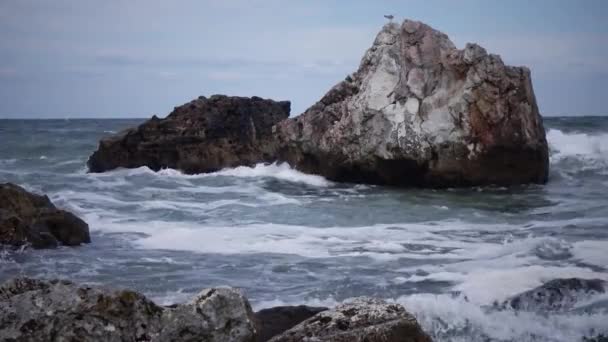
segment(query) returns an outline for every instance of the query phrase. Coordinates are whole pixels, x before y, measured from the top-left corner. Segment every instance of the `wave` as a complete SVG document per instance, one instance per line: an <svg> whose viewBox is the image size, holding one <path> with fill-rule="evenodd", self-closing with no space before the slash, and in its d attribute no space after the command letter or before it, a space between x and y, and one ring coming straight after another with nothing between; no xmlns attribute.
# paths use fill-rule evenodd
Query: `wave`
<svg viewBox="0 0 608 342"><path fill-rule="evenodd" d="M272 164L258 164L253 167L241 166L235 168L225 169L211 174L209 175L224 176L228 176L249 178L260 177L266 177L298 183L302 183L313 186L320 187L326 187L331 185L332 183L323 177L318 175L305 174L292 168L289 164L285 163L278 164L274 163Z"/></svg>
<svg viewBox="0 0 608 342"><path fill-rule="evenodd" d="M608 329L605 323L608 318L608 313L597 310L583 314L576 312L559 313L548 315L532 312L518 312L511 310L492 310L472 302L465 295L439 294L423 293L384 299L388 302L399 303L415 316L425 331L429 333L434 341L441 342L465 341L469 342L494 341L542 342L564 342L581 341L583 336L592 336L601 333L608 333ZM271 299L253 302L253 307L257 310L276 306L293 305L302 305L332 307L342 302L330 296L325 298L309 298L295 297L287 299ZM601 302L602 296L594 297L593 302Z"/></svg>
<svg viewBox="0 0 608 342"><path fill-rule="evenodd" d="M195 174L185 174L178 170L168 168L160 170L156 172L145 166L131 169L119 169L104 173L96 174L89 174L90 177L97 178L104 178L121 176L126 177L145 175L165 177L175 180L187 180L217 177L256 178L270 178L297 183L300 183L316 187L327 187L332 185L333 183L321 176L303 173L296 170L286 163L281 163L265 164L261 163L252 167L244 166L223 169L219 171L211 173Z"/></svg>
<svg viewBox="0 0 608 342"><path fill-rule="evenodd" d="M551 158L554 163L564 159L571 158L576 158L588 162L597 162L608 163L608 134L604 133L600 134L572 133L566 133L558 129L550 129L547 133L547 138L551 152Z"/></svg>

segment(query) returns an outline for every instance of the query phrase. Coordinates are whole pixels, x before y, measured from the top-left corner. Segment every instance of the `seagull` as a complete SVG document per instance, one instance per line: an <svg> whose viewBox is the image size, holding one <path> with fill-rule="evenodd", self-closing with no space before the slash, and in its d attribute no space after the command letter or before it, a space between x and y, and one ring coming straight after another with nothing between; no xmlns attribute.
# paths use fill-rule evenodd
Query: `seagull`
<svg viewBox="0 0 608 342"><path fill-rule="evenodd" d="M392 21L394 18L394 16L392 15L384 15L385 18L392 22Z"/></svg>

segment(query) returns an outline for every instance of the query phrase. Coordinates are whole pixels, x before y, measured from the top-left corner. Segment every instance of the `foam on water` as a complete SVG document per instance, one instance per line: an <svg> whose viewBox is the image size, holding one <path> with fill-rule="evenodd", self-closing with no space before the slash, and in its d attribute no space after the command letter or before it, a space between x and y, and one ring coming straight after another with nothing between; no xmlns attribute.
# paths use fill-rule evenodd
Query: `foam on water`
<svg viewBox="0 0 608 342"><path fill-rule="evenodd" d="M547 138L552 154L552 161L557 162L569 158L576 158L592 166L604 166L608 165L608 134L566 133L558 129L549 129L547 133Z"/></svg>
<svg viewBox="0 0 608 342"><path fill-rule="evenodd" d="M225 169L210 175L222 176L245 177L245 178L268 177L293 182L302 183L313 186L324 187L333 184L321 176L302 173L292 168L286 163L277 164L276 162L272 164L258 164L253 167L242 166L231 169Z"/></svg>

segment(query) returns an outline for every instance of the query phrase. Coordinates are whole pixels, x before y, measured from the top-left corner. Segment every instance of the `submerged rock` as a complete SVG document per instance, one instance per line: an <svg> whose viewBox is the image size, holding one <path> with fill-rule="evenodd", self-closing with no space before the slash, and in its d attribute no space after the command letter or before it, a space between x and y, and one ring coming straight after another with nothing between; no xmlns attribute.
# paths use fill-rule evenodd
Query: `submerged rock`
<svg viewBox="0 0 608 342"><path fill-rule="evenodd" d="M88 165L90 172L101 172L120 167L131 168L146 166L154 170L165 168L179 169L187 173L197 173L212 172L223 168L274 161L277 147L272 131L272 126L289 116L290 102L277 102L256 97L248 98L216 95L209 98L202 97L178 107L164 119L152 118L136 128L130 129L101 141L98 150L89 158Z"/></svg>
<svg viewBox="0 0 608 342"><path fill-rule="evenodd" d="M255 313L256 326L258 331L256 342L264 342L277 335L291 328L305 320L323 311L328 310L328 308L322 307L310 307L302 305L300 306L283 306L264 309Z"/></svg>
<svg viewBox="0 0 608 342"><path fill-rule="evenodd" d="M56 247L59 243L69 246L73 246L90 242L89 227L85 222L70 212L56 208L48 197L30 193L21 187L10 183L0 184L0 244L15 246L20 246L28 244L35 248L43 248Z"/></svg>
<svg viewBox="0 0 608 342"><path fill-rule="evenodd" d="M393 23L385 25L363 58L357 71L335 86L319 101L298 117L288 119L289 102L219 96L196 100L177 108L165 119L153 118L137 128L103 140L89 161L90 171L98 172L120 167L147 166L155 170L165 167L177 168L187 173L209 172L228 167L274 161L287 162L301 171L322 175L332 180L405 186L438 187L496 184L546 183L549 169L547 141L532 86L530 72L527 68L506 66L498 55L489 54L477 44L467 44L463 50L457 49L447 36L420 22L407 20L400 25Z"/></svg>
<svg viewBox="0 0 608 342"><path fill-rule="evenodd" d="M357 298L348 303L342 304L333 309L319 313L278 336L271 338L271 342L321 341L346 342L431 342L430 338L421 328L414 317L405 311L403 307L397 304L389 304L380 300L369 298Z"/></svg>
<svg viewBox="0 0 608 342"><path fill-rule="evenodd" d="M255 329L252 312L248 302L238 291L228 288L219 288L203 290L192 302L167 308L156 305L141 294L126 290L113 290L96 287L80 287L68 281L47 281L22 278L9 281L0 287L0 336L7 340L24 341L154 341L202 341L217 342L232 341L237 342L254 341Z"/></svg>
<svg viewBox="0 0 608 342"><path fill-rule="evenodd" d="M605 293L606 289L606 282L598 279L587 280L587 279L570 278L568 279L554 279L538 287L515 296L503 303L503 307L511 308L516 310L545 312L556 311L562 311L571 309L578 303L594 295Z"/></svg>

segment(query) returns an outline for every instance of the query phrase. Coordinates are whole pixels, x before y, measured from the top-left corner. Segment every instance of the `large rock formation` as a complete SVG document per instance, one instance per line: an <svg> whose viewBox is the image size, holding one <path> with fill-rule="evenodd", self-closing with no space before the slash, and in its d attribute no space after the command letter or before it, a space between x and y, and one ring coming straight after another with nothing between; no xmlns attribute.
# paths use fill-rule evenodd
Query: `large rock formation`
<svg viewBox="0 0 608 342"><path fill-rule="evenodd" d="M289 104L255 99L217 97L197 100L178 108L164 120L154 118L138 128L102 141L98 150L89 161L90 171L103 171L118 167L134 167L146 165L154 169L173 167L189 173L213 171L220 168L274 161L285 161L305 172L319 174L333 180L408 186L429 186L433 187L495 184L546 183L548 172L548 148L531 81L530 72L527 68L505 66L499 56L490 54L478 45L469 44L462 50L457 49L447 36L420 22L405 20L402 25L392 23L385 25L372 46L366 53L357 71L335 86L317 103L300 116L286 120Z"/></svg>
<svg viewBox="0 0 608 342"><path fill-rule="evenodd" d="M246 298L237 290L229 288L215 288L202 290L191 302L164 307L157 305L142 295L128 290L114 290L100 287L78 286L68 281L53 280L48 281L25 278L17 278L6 282L0 288L0 336L2 341L113 341L152 341L165 342L176 341L237 342L267 341L272 335L281 334L271 341L311 341L426 342L430 340L417 323L401 306L367 298L360 298L327 311L323 308L295 307L282 307L263 310L254 315ZM307 318L308 319L286 332L284 331Z"/></svg>
<svg viewBox="0 0 608 342"><path fill-rule="evenodd" d="M89 227L85 222L70 212L56 208L47 196L33 194L18 186L10 183L0 184L0 244L18 247L29 243L33 248L43 248L56 247L59 243L69 246L73 246L90 242Z"/></svg>
<svg viewBox="0 0 608 342"><path fill-rule="evenodd" d="M490 54L478 45L468 43L464 50L458 50L446 35L420 22L407 20L401 26L393 23L385 25L363 58L358 70L336 86L302 115L279 125L286 148L281 157L300 170L324 175L331 179L386 184L422 186L460 186L486 184L544 183L548 178L548 148L531 81L530 72L527 68L505 66L499 56Z"/></svg>
<svg viewBox="0 0 608 342"><path fill-rule="evenodd" d="M271 339L271 342L327 341L336 342L431 342L431 338L422 330L413 316L406 312L404 308L397 304L389 304L383 301L376 299L362 297L340 305L331 310L324 311L301 323L289 330Z"/></svg>
<svg viewBox="0 0 608 342"><path fill-rule="evenodd" d="M215 95L209 98L201 97L177 108L164 119L152 118L136 128L127 130L100 142L98 150L91 156L88 162L89 169L94 172L101 172L120 167L132 168L147 166L152 169L171 168L179 169L187 173L200 173L216 171L222 168L274 161L276 153L276 142L272 133L272 126L289 116L290 102L277 102L256 97L250 98Z"/></svg>

